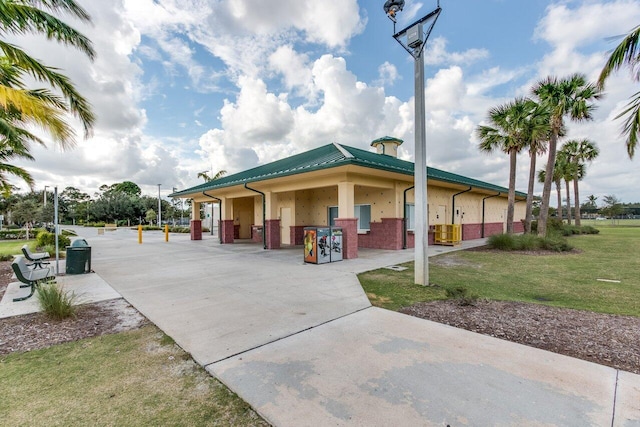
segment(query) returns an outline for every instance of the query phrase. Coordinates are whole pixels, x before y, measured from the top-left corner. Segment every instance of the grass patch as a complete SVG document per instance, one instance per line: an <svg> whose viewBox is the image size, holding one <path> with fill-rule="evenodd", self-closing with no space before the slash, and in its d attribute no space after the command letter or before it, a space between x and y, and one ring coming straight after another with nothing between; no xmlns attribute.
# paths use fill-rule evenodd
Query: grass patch
<svg viewBox="0 0 640 427"><path fill-rule="evenodd" d="M77 295L72 292L66 291L51 281L38 286L37 293L39 304L45 314L52 319L61 320L67 318L76 316L77 308Z"/></svg>
<svg viewBox="0 0 640 427"><path fill-rule="evenodd" d="M640 279L637 273L637 255L640 251L640 228L626 227L602 228L601 234L576 236L571 238L571 242L581 253L536 256L510 252L459 251L430 258L430 282L439 286L424 287L414 284L413 263L403 264L409 269L402 272L381 269L361 274L359 278L366 293L375 297L370 299L373 305L394 310L423 301L446 299L446 291L462 286L479 297L497 300L532 302L555 306L615 314L640 316ZM596 279L620 280L620 283L601 282Z"/></svg>
<svg viewBox="0 0 640 427"><path fill-rule="evenodd" d="M0 417L3 425L20 426L46 425L55 426L117 425L226 426L268 426L244 401L208 374L177 346L160 343L165 335L154 326L147 326L139 330L93 338L26 353L10 354L0 359L0 387L3 391L3 402L0 406Z"/></svg>
<svg viewBox="0 0 640 427"><path fill-rule="evenodd" d="M14 255L22 254L21 249L23 245L28 244L31 250L35 252L36 250L36 240L6 240L4 241L0 241L0 256L8 258L5 260L11 260Z"/></svg>

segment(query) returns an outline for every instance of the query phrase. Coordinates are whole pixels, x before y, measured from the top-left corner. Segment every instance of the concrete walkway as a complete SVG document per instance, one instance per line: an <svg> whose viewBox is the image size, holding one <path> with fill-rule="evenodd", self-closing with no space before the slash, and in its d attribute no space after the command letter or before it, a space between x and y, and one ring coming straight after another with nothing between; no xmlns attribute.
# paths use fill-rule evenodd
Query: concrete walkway
<svg viewBox="0 0 640 427"><path fill-rule="evenodd" d="M193 243L185 235L172 235L167 244L160 233L144 233L144 244L138 245L135 231L120 230L99 236L80 230L93 249L93 268L107 282L211 372L256 409L267 420L277 426L375 425L511 425L640 426L640 376L606 367L461 330L370 306L354 273L411 260L412 251L361 251L358 259L323 265L304 265L301 248L266 251L254 244L220 245L211 237ZM430 255L451 249L436 246Z"/></svg>

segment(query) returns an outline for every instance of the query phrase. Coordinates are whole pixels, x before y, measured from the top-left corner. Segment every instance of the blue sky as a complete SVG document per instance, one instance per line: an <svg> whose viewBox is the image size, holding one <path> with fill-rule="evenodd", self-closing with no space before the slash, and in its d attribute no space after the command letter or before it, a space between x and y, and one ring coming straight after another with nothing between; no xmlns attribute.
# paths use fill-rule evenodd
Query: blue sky
<svg viewBox="0 0 640 427"><path fill-rule="evenodd" d="M393 26L382 11L383 0L343 0L309 1L293 0L122 0L106 2L80 1L93 17L93 26L76 26L93 40L99 57L92 64L79 54L33 37L14 40L44 62L64 70L94 105L98 118L94 138L79 142L77 149L63 153L55 149L35 149L36 162L23 165L33 173L39 187L73 185L93 195L100 185L130 180L139 184L145 193L156 194L160 182L165 196L172 187L185 188L198 183L197 173L206 170L235 172L332 142L367 148L372 140L387 134L404 139L401 158L413 160L413 60L392 38ZM479 154L474 129L484 120L488 109L528 93L532 84L549 75L564 76L578 71L595 80L614 42L607 38L624 34L640 23L640 5L637 1L441 0L442 13L428 41L426 56L427 147L428 165L501 185L507 185L508 156ZM612 120L638 85L623 71L612 78L592 123L570 125L568 138L590 138L600 146L602 153L589 169L580 191L583 196L615 194L624 201L640 201L637 160L628 160L619 131L621 124ZM399 14L398 30L434 9L437 1L406 1L405 10ZM524 155L519 157L517 187L525 190L529 159Z"/></svg>

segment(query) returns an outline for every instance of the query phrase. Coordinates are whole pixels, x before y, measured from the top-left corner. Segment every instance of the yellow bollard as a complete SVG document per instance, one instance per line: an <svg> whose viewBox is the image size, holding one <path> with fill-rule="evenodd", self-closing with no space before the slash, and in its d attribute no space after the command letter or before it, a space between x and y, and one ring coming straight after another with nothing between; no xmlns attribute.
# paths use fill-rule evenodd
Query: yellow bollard
<svg viewBox="0 0 640 427"><path fill-rule="evenodd" d="M139 225L138 228L138 243L141 244L142 244L142 225Z"/></svg>
<svg viewBox="0 0 640 427"><path fill-rule="evenodd" d="M165 242L168 242L169 240L169 228L168 224L165 224Z"/></svg>

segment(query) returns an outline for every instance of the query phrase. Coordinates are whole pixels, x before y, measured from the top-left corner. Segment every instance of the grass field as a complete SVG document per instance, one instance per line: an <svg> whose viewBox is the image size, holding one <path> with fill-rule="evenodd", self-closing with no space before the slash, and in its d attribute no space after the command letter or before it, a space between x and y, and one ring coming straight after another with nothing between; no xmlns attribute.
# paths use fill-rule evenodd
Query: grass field
<svg viewBox="0 0 640 427"><path fill-rule="evenodd" d="M0 256L17 255L22 253L21 249L23 245L28 244L31 250L35 250L35 240L4 240L0 242Z"/></svg>
<svg viewBox="0 0 640 427"><path fill-rule="evenodd" d="M394 310L420 302L447 298L444 290L461 287L480 297L492 299L530 302L607 313L640 316L640 277L638 273L638 255L640 251L640 228L615 226L617 227L601 227L601 234L570 237L569 243L579 249L580 253L537 255L501 252L461 251L430 258L430 281L436 287L424 287L413 284L413 263L405 264L410 268L402 272L381 269L361 274L359 278L365 291L374 305Z"/></svg>
<svg viewBox="0 0 640 427"><path fill-rule="evenodd" d="M3 392L0 407L0 424L10 426L30 426L39 425L56 426L125 425L154 426L261 426L268 425L243 401L200 367L165 335L154 326L148 326L138 330L88 339L25 353L16 353L0 357L0 388Z"/></svg>

